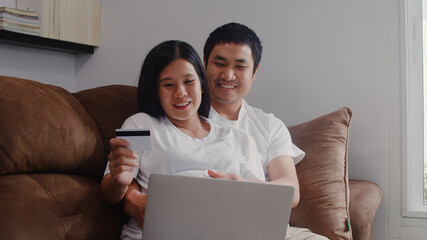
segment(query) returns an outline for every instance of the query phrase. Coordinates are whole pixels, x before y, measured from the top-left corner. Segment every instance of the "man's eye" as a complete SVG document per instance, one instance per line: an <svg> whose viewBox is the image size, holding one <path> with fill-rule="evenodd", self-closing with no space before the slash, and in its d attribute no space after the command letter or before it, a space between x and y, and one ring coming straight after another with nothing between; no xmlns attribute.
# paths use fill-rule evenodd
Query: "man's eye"
<svg viewBox="0 0 427 240"><path fill-rule="evenodd" d="M225 64L217 62L214 62L214 66L215 65L218 67L224 67L225 65Z"/></svg>
<svg viewBox="0 0 427 240"><path fill-rule="evenodd" d="M242 70L247 68L247 66L241 65L237 65L236 68Z"/></svg>

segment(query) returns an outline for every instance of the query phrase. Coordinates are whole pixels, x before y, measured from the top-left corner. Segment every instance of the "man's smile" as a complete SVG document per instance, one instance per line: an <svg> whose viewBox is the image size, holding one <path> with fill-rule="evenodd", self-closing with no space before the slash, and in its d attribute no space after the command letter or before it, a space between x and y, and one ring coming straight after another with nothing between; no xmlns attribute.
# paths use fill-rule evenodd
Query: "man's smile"
<svg viewBox="0 0 427 240"><path fill-rule="evenodd" d="M215 80L215 82L217 85L219 87L227 89L233 89L238 87L240 85L235 81L228 81L224 82L226 81Z"/></svg>

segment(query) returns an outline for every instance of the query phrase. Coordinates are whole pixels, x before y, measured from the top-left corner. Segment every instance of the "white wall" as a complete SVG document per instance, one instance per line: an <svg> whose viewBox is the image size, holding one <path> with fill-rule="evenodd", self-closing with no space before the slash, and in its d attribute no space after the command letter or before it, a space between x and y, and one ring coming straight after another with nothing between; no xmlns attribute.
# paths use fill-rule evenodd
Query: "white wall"
<svg viewBox="0 0 427 240"><path fill-rule="evenodd" d="M0 44L0 74L21 76L46 82L54 82L66 88L78 90L112 84L123 84L136 85L141 63L147 52L162 40L177 39L189 42L201 53L206 36L216 27L230 21L236 21L248 25L256 31L263 42L264 52L260 70L251 93L246 99L253 105L274 113L288 125L296 124L330 112L342 106L349 106L354 112L351 128L349 152L349 172L351 178L368 180L376 183L383 189L383 199L375 219L373 229L373 239L387 239L389 179L399 175L400 168L396 167L389 172L389 157L400 160L399 142L391 143L390 136L399 137L399 124L389 124L390 119L399 117L399 94L399 70L390 71L399 67L399 62L389 61L391 55L396 55L395 59L399 59L398 15L395 10L398 0L348 0L272 0L268 1L248 0L222 0L216 1L182 0L178 1L166 0L125 1L101 0L101 45L93 55L77 55L75 64L71 55L16 48Z"/></svg>
<svg viewBox="0 0 427 240"><path fill-rule="evenodd" d="M6 44L0 43L0 75L12 76L29 79L49 84L60 86L71 92L75 91L75 54L61 53L53 51L30 48Z"/></svg>

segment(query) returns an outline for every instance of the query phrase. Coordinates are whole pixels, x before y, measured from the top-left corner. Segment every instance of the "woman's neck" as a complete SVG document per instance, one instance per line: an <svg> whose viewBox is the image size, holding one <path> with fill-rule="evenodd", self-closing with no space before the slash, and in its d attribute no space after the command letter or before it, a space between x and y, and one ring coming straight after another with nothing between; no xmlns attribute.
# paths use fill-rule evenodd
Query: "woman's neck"
<svg viewBox="0 0 427 240"><path fill-rule="evenodd" d="M193 118L188 120L180 120L172 119L168 117L169 119L175 127L185 134L193 138L195 138L200 139L205 137L209 134L210 130L210 124L202 119L198 115L197 118Z"/></svg>

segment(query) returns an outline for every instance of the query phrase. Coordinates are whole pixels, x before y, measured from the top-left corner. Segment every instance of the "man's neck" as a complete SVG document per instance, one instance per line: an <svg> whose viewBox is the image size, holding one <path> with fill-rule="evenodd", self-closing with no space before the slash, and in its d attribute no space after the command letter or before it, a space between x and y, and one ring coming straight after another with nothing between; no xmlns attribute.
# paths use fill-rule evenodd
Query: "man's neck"
<svg viewBox="0 0 427 240"><path fill-rule="evenodd" d="M243 101L238 102L229 104L224 104L211 101L211 104L215 111L223 117L229 120L238 120L239 114Z"/></svg>

